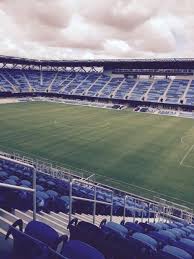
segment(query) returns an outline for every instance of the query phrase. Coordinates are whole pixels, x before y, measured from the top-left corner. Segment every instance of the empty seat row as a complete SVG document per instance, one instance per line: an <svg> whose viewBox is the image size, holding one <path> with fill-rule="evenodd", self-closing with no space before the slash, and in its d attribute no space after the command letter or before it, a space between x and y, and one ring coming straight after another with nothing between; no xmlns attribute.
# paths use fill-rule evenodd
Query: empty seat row
<svg viewBox="0 0 194 259"><path fill-rule="evenodd" d="M69 223L68 227L70 231L70 240L79 240L88 244L94 247L104 254L106 258L124 259L131 258L147 258L151 259L162 258L193 258L194 254L194 247L193 236L194 230L193 226L185 225L179 222L168 224L161 223L155 224L141 223L137 224L129 222L122 222L119 224L112 222L106 222L106 220L102 221L99 227L83 221L78 222L78 219L74 219Z"/></svg>
<svg viewBox="0 0 194 259"><path fill-rule="evenodd" d="M141 101L143 100L151 102L158 102L164 98L164 103L175 104L179 104L182 97L185 104L192 105L194 102L194 92L193 90L194 80L186 79L185 78L181 79L137 79L131 77L117 76L112 76L97 72L91 72L53 71L44 71L28 69L23 70L15 69L1 69L0 74L0 92L26 92L24 93L32 92L36 92L40 93L45 92L55 93L69 95L82 95L90 97L111 98L115 99Z"/></svg>
<svg viewBox="0 0 194 259"><path fill-rule="evenodd" d="M14 224L10 226L6 235L5 239L8 239L12 234L13 240L13 245L11 251L9 251L7 255L4 255L4 258L33 259L37 258L44 259L60 259L58 258L75 259L81 258L88 259L104 259L104 256L95 248L86 243L82 242L78 240L72 240L68 241L68 237L64 235L59 236L57 232L47 224L37 221L32 221L28 223L25 229L23 229L23 224L22 220L17 220ZM62 247L60 249L60 243L62 243Z"/></svg>
<svg viewBox="0 0 194 259"><path fill-rule="evenodd" d="M69 210L69 179L64 179L62 180L53 178L49 175L42 172L37 172L37 184L36 188L37 192L37 207L38 211L42 210L47 212L52 211L59 212L59 211L67 213ZM31 188L32 184L33 173L31 169L16 163L4 161L0 160L0 182ZM32 209L32 194L23 190L11 190L3 188L4 189L0 189L1 194L1 206L5 209L17 208L25 210ZM126 216L137 217L153 217L153 213L150 213L147 202L138 201L134 198L129 196L126 202ZM73 195L89 199L94 199L94 186L87 185L86 183L81 183L75 181L72 186ZM73 211L79 213L84 213L93 214L93 204L90 202L77 200L73 200ZM113 215L121 216L123 215L124 201L124 197L114 193L113 200ZM97 191L96 196L98 201L107 202L111 203L111 192L97 187ZM96 207L96 214L107 215L110 213L110 206L105 204L100 204L98 203Z"/></svg>

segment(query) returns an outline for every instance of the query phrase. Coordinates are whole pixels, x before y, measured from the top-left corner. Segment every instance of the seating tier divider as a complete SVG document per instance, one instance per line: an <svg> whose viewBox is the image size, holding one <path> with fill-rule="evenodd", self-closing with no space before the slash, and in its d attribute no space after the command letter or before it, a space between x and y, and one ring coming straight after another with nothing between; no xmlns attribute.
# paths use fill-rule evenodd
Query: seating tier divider
<svg viewBox="0 0 194 259"><path fill-rule="evenodd" d="M1 77L11 86L13 92L18 92L18 90L16 86L11 82L9 82L11 81L7 79L6 76L1 73ZM4 87L4 89L5 89L5 88Z"/></svg>
<svg viewBox="0 0 194 259"><path fill-rule="evenodd" d="M106 83L104 85L97 93L98 96L102 93L104 89L108 84L111 80L112 79L111 76L107 82L106 80Z"/></svg>
<svg viewBox="0 0 194 259"><path fill-rule="evenodd" d="M113 99L116 93L119 89L123 83L125 78L123 78L123 79L118 85L114 91L112 93L113 97Z"/></svg>
<svg viewBox="0 0 194 259"><path fill-rule="evenodd" d="M173 83L173 80L171 80L168 85L168 86L165 91L163 95L164 96L159 96L165 100L167 95L168 91ZM159 97L159 99L160 99L160 98ZM158 99L158 101L159 101L159 100Z"/></svg>
<svg viewBox="0 0 194 259"><path fill-rule="evenodd" d="M136 82L134 85L130 90L125 96L125 97L128 96L128 100L129 99L133 91L136 87L138 84L140 80L138 78Z"/></svg>
<svg viewBox="0 0 194 259"><path fill-rule="evenodd" d="M70 75L63 81L61 85L62 87L59 92L59 93L63 93L64 90L74 81L75 77L73 79L72 77L72 81L71 79L67 84L63 86L63 84L66 80L70 78L72 74L70 72Z"/></svg>
<svg viewBox="0 0 194 259"><path fill-rule="evenodd" d="M52 88L52 86L54 82L58 75L58 73L57 71L54 77L46 90L47 90L49 93ZM42 73L41 72L41 74L42 74Z"/></svg>
<svg viewBox="0 0 194 259"><path fill-rule="evenodd" d="M186 102L186 97L189 90L191 84L193 80L194 79L190 79L188 84L182 97L184 105Z"/></svg>

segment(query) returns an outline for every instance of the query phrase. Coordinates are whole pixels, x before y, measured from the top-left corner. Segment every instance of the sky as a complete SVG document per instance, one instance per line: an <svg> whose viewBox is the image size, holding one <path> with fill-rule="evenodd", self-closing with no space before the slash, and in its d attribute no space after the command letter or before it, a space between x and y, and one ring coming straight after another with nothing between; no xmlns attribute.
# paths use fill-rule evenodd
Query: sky
<svg viewBox="0 0 194 259"><path fill-rule="evenodd" d="M194 58L194 0L0 0L0 55L18 56L21 57L43 59L84 59L129 58Z"/></svg>

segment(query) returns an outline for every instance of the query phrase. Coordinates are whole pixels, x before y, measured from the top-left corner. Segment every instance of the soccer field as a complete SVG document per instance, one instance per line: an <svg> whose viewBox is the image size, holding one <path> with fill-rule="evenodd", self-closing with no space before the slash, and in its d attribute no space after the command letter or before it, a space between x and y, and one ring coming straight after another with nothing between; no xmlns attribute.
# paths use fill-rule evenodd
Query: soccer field
<svg viewBox="0 0 194 259"><path fill-rule="evenodd" d="M118 111L60 104L35 102L31 103L5 104L0 105L0 141L1 149L3 147L24 152L30 155L34 155L49 159L66 165L90 171L122 181L126 184L132 184L183 200L193 203L194 191L194 120L163 116L135 113L129 110ZM139 194L144 195L144 189L139 189Z"/></svg>

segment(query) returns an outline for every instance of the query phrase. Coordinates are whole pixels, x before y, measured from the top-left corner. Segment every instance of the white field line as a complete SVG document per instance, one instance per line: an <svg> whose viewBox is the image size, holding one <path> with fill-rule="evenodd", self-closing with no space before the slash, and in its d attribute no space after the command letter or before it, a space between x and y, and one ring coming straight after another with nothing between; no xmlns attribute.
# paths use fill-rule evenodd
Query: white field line
<svg viewBox="0 0 194 259"><path fill-rule="evenodd" d="M188 150L185 154L180 162L180 166L183 166L181 165L185 166L187 165L183 165L183 163L187 157L193 149L194 147L194 143ZM186 166L189 167L193 167L191 166Z"/></svg>
<svg viewBox="0 0 194 259"><path fill-rule="evenodd" d="M183 165L182 163L182 167L193 168L194 168L194 166L190 165L188 165L184 163Z"/></svg>
<svg viewBox="0 0 194 259"><path fill-rule="evenodd" d="M194 166L185 164L185 162L183 165L183 163L193 149L194 148L194 144L190 146L190 147L183 157L179 164L180 164L180 166L188 167L190 168L194 168ZM190 134L187 134L189 135L183 135L181 138L181 142L182 144L186 144L188 146L190 145L184 140L188 137L192 137L194 135ZM194 128L194 126L192 126L191 129L192 131Z"/></svg>
<svg viewBox="0 0 194 259"><path fill-rule="evenodd" d="M194 135L184 135L186 136L182 136L181 139L181 143L183 144L187 144L187 145L189 144L185 142L184 139L188 137L192 137Z"/></svg>
<svg viewBox="0 0 194 259"><path fill-rule="evenodd" d="M84 126L85 129L98 129L105 128L109 126L110 126L110 122L106 122L108 123L102 124L91 126ZM65 124L65 127L69 128L73 128L74 126L75 125ZM58 123L56 119L53 123L56 124Z"/></svg>

